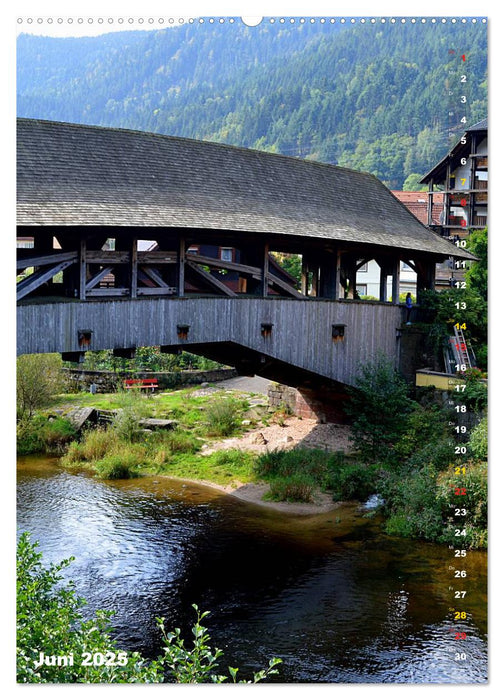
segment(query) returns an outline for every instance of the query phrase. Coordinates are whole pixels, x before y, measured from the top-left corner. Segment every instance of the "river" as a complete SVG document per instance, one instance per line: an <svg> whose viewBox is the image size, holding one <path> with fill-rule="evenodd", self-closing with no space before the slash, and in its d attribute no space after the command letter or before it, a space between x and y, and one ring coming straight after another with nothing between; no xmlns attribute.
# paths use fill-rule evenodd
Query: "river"
<svg viewBox="0 0 504 700"><path fill-rule="evenodd" d="M103 482L84 472L70 472L59 467L55 459L29 457L18 461L18 532L27 531L40 543L46 564L72 556L76 559L65 573L88 603L88 616L98 609L115 609L114 626L121 647L155 657L161 648L155 618L165 616L167 630L180 626L188 639L193 618L192 602L211 612L205 623L211 634L212 644L224 650L223 664L236 666L246 675L265 666L273 655L283 658L278 682L401 683L486 683L486 553L470 552L464 564L469 574L464 586L468 592L463 608L469 612L467 621L453 623L453 609L461 609L453 599L452 553L445 547L389 537L383 533L378 519L352 503L332 512L314 516L293 516L245 503L204 486L159 477ZM468 635L463 643L454 641L454 626ZM461 651L466 659L454 660Z"/></svg>

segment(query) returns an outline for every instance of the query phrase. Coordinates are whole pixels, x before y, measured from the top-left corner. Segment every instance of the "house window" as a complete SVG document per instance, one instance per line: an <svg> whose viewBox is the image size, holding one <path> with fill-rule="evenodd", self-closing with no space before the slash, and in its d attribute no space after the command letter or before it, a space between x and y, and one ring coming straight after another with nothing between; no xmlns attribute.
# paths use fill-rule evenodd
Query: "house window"
<svg viewBox="0 0 504 700"><path fill-rule="evenodd" d="M225 247L224 248L220 248L220 258L222 261L231 262L233 261L233 248L229 248Z"/></svg>

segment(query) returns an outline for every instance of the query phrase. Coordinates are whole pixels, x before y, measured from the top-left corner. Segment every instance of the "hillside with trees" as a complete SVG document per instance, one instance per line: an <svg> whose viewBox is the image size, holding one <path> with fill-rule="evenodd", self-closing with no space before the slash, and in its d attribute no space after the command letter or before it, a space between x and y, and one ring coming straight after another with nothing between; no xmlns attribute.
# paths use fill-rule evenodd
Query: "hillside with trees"
<svg viewBox="0 0 504 700"><path fill-rule="evenodd" d="M487 58L486 25L479 24L367 24L358 26L321 24L263 24L252 29L237 22L232 25L190 24L158 31L121 32L86 38L53 38L21 34L18 39L18 116L127 128L222 142L332 163L372 172L393 189L400 189L410 174L424 172L444 155L461 130L460 116L468 114L468 125L487 117ZM467 105L462 105L458 97L462 53L465 59Z"/></svg>

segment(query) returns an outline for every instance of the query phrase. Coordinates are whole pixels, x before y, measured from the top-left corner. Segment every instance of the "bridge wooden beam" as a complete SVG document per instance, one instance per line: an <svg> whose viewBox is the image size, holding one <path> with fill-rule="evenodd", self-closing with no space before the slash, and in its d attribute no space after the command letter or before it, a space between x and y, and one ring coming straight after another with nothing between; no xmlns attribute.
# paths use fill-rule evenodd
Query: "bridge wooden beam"
<svg viewBox="0 0 504 700"><path fill-rule="evenodd" d="M205 265L212 268L218 269L222 269L241 272L259 278L261 274L261 268L250 265L228 261L224 261L219 259L192 253L187 253L186 260L198 264Z"/></svg>
<svg viewBox="0 0 504 700"><path fill-rule="evenodd" d="M52 278L59 272L74 264L74 259L68 261L68 260L51 267L39 270L30 275L17 284L17 301L21 300L30 293Z"/></svg>
<svg viewBox="0 0 504 700"><path fill-rule="evenodd" d="M45 266L67 261L76 262L77 260L77 251L70 251L59 253L40 255L33 256L33 249L29 249L30 253L29 257L23 257L23 254L18 252L18 257L16 263L16 267L18 271L31 267Z"/></svg>
<svg viewBox="0 0 504 700"><path fill-rule="evenodd" d="M183 298L185 289L185 275L186 253L186 245L184 237L180 237L179 241L179 245L177 258L178 270L178 296Z"/></svg>
<svg viewBox="0 0 504 700"><path fill-rule="evenodd" d="M237 296L229 287L209 273L203 270L197 265L191 262L187 262L186 265L207 283L214 288L222 292L226 295L231 297L235 297Z"/></svg>
<svg viewBox="0 0 504 700"><path fill-rule="evenodd" d="M112 272L113 268L112 266L108 266L101 270L89 280L85 283L85 292L89 292L91 290L106 276Z"/></svg>

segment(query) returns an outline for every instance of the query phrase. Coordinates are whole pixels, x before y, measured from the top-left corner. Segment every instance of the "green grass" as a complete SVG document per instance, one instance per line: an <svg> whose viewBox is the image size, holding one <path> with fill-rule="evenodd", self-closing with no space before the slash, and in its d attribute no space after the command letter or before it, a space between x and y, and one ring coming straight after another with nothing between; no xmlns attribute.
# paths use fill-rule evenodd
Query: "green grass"
<svg viewBox="0 0 504 700"><path fill-rule="evenodd" d="M255 480L254 467L255 455L235 449L217 451L209 455L191 454L181 454L171 455L163 464L158 466L154 473L163 474L176 477L206 481L221 485L235 485L239 483L247 483ZM151 471L150 467L147 471Z"/></svg>

